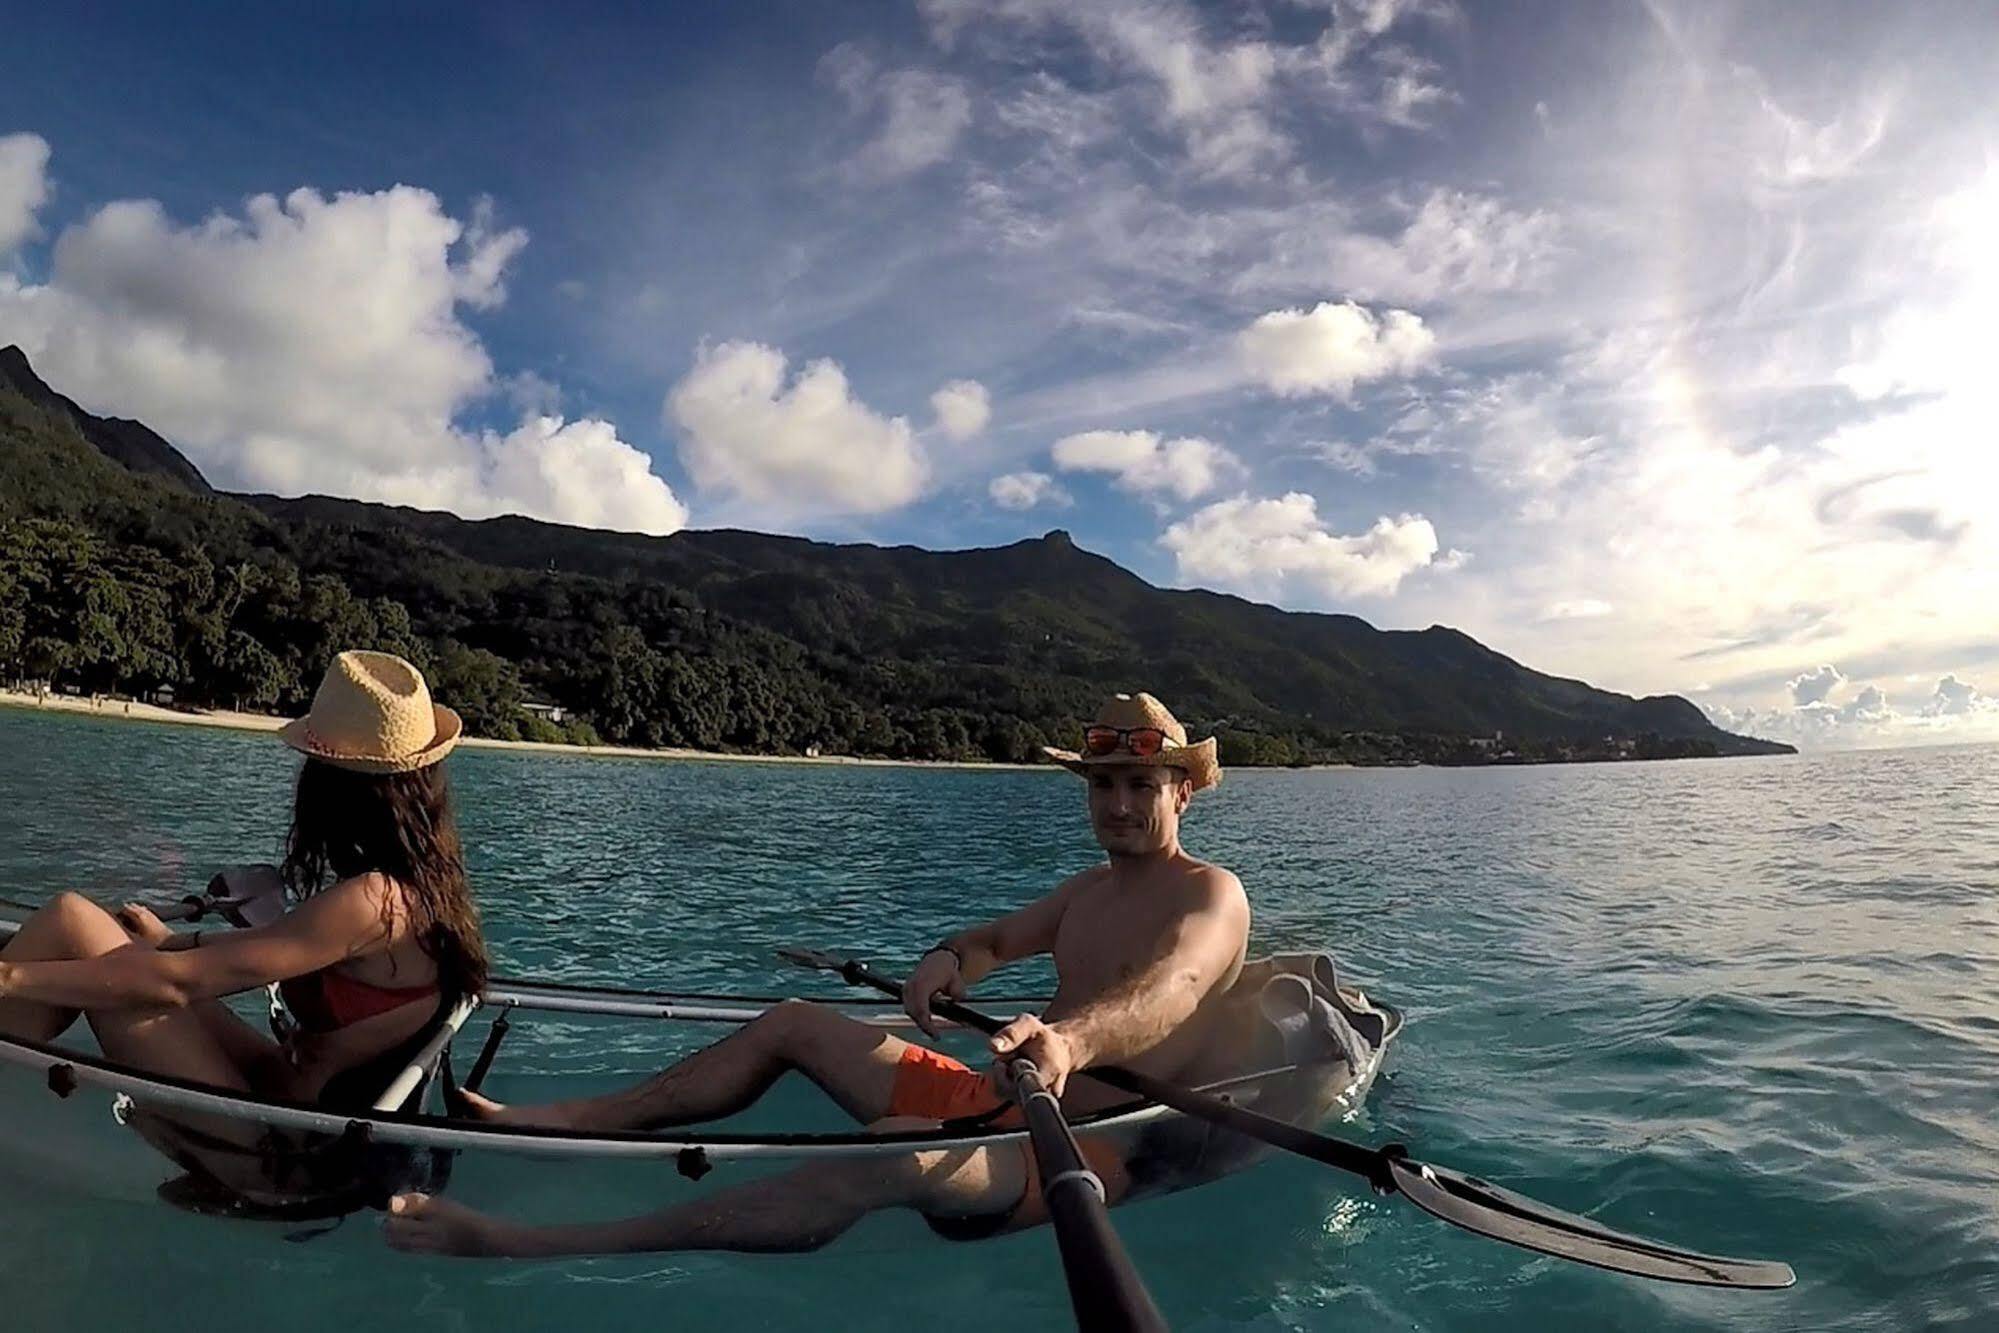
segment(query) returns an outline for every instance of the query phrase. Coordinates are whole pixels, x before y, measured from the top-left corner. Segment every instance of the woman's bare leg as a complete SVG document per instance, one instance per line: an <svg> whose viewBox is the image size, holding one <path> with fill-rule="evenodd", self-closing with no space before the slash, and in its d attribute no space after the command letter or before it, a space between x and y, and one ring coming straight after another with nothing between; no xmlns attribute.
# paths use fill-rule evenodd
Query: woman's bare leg
<svg viewBox="0 0 1999 1333"><path fill-rule="evenodd" d="M0 949L0 957L11 963L63 960L86 955L77 953L78 939L94 937L96 918L107 915L81 894L62 893L38 909ZM81 1011L22 999L0 999L0 1034L37 1041L51 1041L68 1029ZM120 944L130 943L129 937L112 921Z"/></svg>
<svg viewBox="0 0 1999 1333"><path fill-rule="evenodd" d="M234 1090L248 1090L249 1085L241 1070L207 1027L197 1007L167 1009L98 1009L87 1015L107 1058L116 1062ZM36 912L8 944L4 956L11 962L87 959L136 946L111 914L79 894L64 893ZM63 1033L74 1020L77 1010L16 999L0 1001L0 1032L45 1041Z"/></svg>

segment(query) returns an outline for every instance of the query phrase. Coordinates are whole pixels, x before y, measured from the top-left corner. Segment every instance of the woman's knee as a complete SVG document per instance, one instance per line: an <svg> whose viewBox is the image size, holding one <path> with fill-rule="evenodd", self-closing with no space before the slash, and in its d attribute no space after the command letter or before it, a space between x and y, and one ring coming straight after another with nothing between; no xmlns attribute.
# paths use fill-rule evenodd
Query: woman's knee
<svg viewBox="0 0 1999 1333"><path fill-rule="evenodd" d="M112 914L84 894L66 890L52 898L23 929L24 933L41 922L34 934L43 938L58 938L73 944L79 952L96 953L105 952L129 942L129 937Z"/></svg>
<svg viewBox="0 0 1999 1333"><path fill-rule="evenodd" d="M104 910L92 899L80 891L67 890L57 894L41 909L41 913L61 921L87 920L95 916L104 915Z"/></svg>

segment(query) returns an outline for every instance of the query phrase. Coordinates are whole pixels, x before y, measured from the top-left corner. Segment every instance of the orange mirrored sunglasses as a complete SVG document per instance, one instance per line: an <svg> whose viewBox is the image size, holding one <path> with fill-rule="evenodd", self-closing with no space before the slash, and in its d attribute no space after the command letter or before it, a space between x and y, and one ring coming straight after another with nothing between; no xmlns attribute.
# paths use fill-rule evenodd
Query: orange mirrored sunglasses
<svg viewBox="0 0 1999 1333"><path fill-rule="evenodd" d="M1135 757L1144 758L1159 754L1166 746L1169 739L1161 729L1154 727L1122 728L1094 725L1087 728L1084 735L1085 750L1093 756L1104 756L1123 750Z"/></svg>

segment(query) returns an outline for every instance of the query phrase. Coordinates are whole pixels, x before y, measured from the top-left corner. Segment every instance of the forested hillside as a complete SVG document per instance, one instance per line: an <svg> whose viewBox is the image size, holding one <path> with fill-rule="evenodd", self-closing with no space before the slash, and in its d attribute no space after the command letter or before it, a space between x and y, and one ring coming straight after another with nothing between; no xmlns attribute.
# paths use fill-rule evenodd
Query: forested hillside
<svg viewBox="0 0 1999 1333"><path fill-rule="evenodd" d="M0 351L0 676L48 679L94 691L174 689L181 701L284 711L302 709L325 661L339 647L374 645L411 656L479 734L735 750L1021 760L1045 741L1072 743L1083 719L1108 689L1152 688L1199 730L1220 732L1227 763L1444 761L1769 752L1785 748L1720 732L1683 698L1634 699L1529 670L1450 628L1385 633L1352 616L1292 613L1211 592L1160 590L1057 533L998 549L949 552L820 543L737 531L693 531L656 539L507 518L483 521L320 497L292 500L216 493L171 445L140 424L96 419L43 384L15 348ZM562 731L520 710L529 697L562 705L578 719Z"/></svg>

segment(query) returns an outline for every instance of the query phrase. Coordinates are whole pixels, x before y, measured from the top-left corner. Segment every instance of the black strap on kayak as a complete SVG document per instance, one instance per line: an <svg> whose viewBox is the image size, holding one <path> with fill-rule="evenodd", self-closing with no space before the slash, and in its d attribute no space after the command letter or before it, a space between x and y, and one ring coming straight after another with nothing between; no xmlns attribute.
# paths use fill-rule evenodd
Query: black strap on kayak
<svg viewBox="0 0 1999 1333"><path fill-rule="evenodd" d="M490 1027L486 1038L463 1085L466 1090L477 1092L482 1086L494 1062L500 1047L511 1029L510 1014L515 1002L508 1001Z"/></svg>

